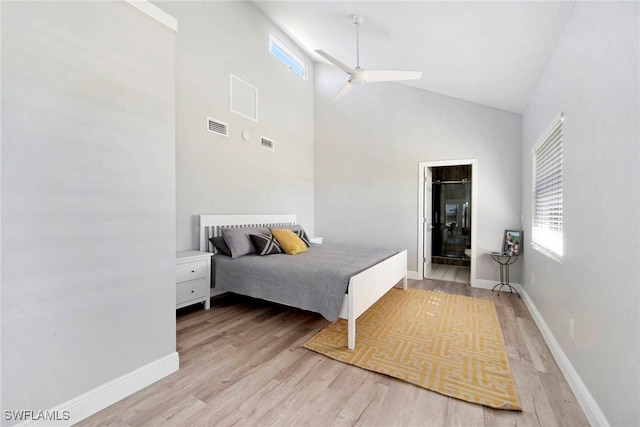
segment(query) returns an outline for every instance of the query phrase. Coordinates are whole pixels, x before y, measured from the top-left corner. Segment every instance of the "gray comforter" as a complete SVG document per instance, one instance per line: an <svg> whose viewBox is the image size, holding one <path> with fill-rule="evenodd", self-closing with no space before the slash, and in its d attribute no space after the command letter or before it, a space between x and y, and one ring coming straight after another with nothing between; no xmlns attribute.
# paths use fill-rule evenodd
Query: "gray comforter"
<svg viewBox="0 0 640 427"><path fill-rule="evenodd" d="M395 254L397 251L375 249L347 248L337 246L312 244L307 252L294 255L281 254L264 256L248 255L235 259L222 255L212 256L212 285L217 289L280 303L319 313L331 322L337 321L343 302L344 296L347 290L350 277Z"/></svg>

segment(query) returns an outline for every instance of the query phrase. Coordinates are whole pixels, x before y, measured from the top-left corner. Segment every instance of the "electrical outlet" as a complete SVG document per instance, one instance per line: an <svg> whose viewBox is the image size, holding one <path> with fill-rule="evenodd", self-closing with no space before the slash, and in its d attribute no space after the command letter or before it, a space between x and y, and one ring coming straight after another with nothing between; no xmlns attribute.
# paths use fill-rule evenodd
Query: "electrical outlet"
<svg viewBox="0 0 640 427"><path fill-rule="evenodd" d="M572 339L574 338L575 334L575 322L573 318L570 318L569 321L569 334Z"/></svg>

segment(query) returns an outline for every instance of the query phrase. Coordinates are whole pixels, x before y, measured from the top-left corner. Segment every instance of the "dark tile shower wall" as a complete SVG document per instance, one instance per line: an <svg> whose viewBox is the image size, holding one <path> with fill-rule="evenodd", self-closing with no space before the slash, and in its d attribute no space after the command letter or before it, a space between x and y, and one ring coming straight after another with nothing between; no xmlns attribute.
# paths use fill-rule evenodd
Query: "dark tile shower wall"
<svg viewBox="0 0 640 427"><path fill-rule="evenodd" d="M439 167L433 169L433 214L432 221L434 225L432 247L432 263L468 266L470 261L464 256L464 250L470 246L471 202L470 197L471 165ZM459 183L446 183L451 181Z"/></svg>

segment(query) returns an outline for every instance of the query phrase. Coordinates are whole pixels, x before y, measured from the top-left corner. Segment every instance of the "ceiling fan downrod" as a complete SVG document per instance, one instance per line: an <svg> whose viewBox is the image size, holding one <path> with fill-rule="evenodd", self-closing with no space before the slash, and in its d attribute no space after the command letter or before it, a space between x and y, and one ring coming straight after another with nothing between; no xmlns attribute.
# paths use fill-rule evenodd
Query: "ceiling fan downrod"
<svg viewBox="0 0 640 427"><path fill-rule="evenodd" d="M360 71L359 54L359 27L362 22L364 22L364 18L362 16L358 15L352 15L352 21L355 25L356 27L356 51L357 61L356 70Z"/></svg>
<svg viewBox="0 0 640 427"><path fill-rule="evenodd" d="M333 100L338 100L355 86L362 85L369 82L387 82L422 79L422 72L418 71L386 70L365 70L360 67L359 54L360 54L359 45L359 27L364 20L361 15L352 15L351 17L353 22L356 27L356 47L357 65L355 69L347 65L320 49L314 51L345 72L348 76L348 80Z"/></svg>

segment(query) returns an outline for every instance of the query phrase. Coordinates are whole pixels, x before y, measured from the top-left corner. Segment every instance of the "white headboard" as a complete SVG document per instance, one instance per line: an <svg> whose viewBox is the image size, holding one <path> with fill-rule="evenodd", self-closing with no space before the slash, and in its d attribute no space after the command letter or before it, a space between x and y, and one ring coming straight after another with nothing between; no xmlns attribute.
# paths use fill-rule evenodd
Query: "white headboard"
<svg viewBox="0 0 640 427"><path fill-rule="evenodd" d="M263 215L200 215L200 251L209 252L214 251L209 241L210 237L221 236L220 228L231 227L255 226L258 227L273 227L296 224L296 214L265 214Z"/></svg>

